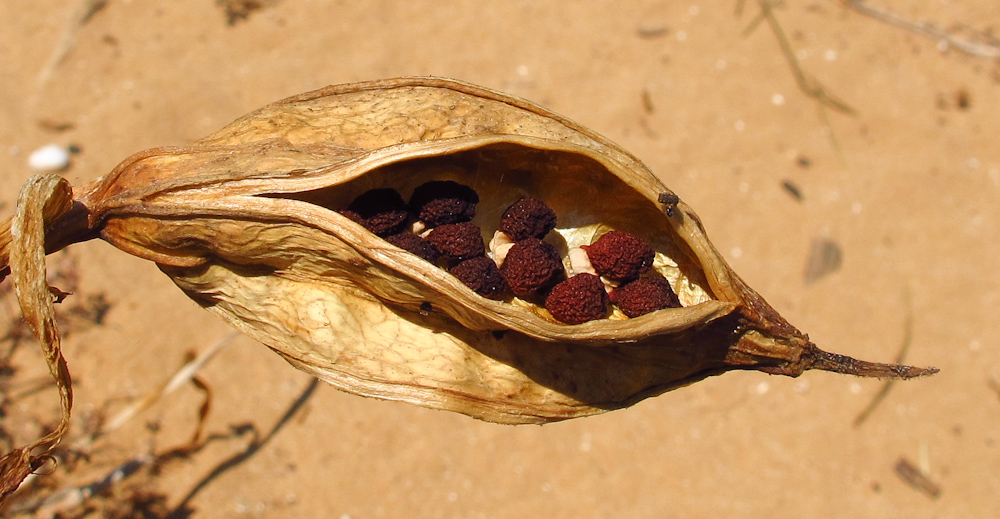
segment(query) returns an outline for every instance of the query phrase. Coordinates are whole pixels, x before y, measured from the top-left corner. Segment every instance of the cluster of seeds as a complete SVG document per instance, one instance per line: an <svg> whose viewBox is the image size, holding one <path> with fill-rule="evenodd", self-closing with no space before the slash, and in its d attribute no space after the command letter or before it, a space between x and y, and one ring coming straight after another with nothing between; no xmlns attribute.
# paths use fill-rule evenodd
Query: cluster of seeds
<svg viewBox="0 0 1000 519"><path fill-rule="evenodd" d="M637 317L660 309L681 307L680 302L668 282L658 274L650 273L655 253L650 245L635 235L622 231L608 231L592 244L569 251L570 278L556 247L542 239L556 227L556 213L543 202L531 197L523 197L506 209L487 248L480 227L472 223L480 197L473 189L455 181L428 181L417 187L407 204L396 190L389 188L372 189L358 196L341 213L389 242L447 270L475 292L490 299L503 300L509 294L544 305L555 319L568 324L577 324L608 317L613 304L629 317Z"/></svg>

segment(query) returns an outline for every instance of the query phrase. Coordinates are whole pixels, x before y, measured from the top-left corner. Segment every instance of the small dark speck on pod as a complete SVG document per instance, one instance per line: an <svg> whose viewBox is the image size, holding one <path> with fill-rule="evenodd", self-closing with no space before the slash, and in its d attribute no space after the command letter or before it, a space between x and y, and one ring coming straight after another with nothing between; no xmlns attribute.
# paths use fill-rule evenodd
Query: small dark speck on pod
<svg viewBox="0 0 1000 519"><path fill-rule="evenodd" d="M433 311L433 307L431 303L425 301L420 304L420 314L423 316L427 316Z"/></svg>
<svg viewBox="0 0 1000 519"><path fill-rule="evenodd" d="M659 203L664 204L665 208L665 212L668 217L673 217L676 206L679 202L679 197L673 193L665 192L659 194L658 199Z"/></svg>
<svg viewBox="0 0 1000 519"><path fill-rule="evenodd" d="M499 340L503 339L507 332L506 330L493 330L495 331L491 331L491 335L497 340Z"/></svg>

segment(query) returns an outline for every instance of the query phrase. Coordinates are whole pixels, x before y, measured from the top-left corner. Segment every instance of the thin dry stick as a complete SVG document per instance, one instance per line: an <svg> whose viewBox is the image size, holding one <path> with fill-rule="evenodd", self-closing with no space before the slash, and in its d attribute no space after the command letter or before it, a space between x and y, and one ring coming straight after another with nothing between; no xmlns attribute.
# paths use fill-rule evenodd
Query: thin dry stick
<svg viewBox="0 0 1000 519"><path fill-rule="evenodd" d="M958 39L929 24L920 24L912 22L892 13L872 7L862 0L846 0L845 5L849 8L860 14L931 39L942 42L949 47L954 47L960 51L977 57L1000 58L1000 43L995 40L988 43L979 43Z"/></svg>
<svg viewBox="0 0 1000 519"><path fill-rule="evenodd" d="M912 343L913 327L913 318L912 303L909 290L906 291L906 311L904 327L904 337L898 354L895 360L896 363L901 363L905 358ZM854 428L860 427L867 420L886 397L893 386L895 381L892 379L886 380L879 392L875 395L869 404L856 418L853 423Z"/></svg>
<svg viewBox="0 0 1000 519"><path fill-rule="evenodd" d="M100 434L106 434L119 428L136 415L150 407L162 398L188 382L224 347L237 337L240 333L235 331L230 333L203 352L196 358L187 363L168 381L158 390L148 394L121 411L108 421Z"/></svg>
<svg viewBox="0 0 1000 519"><path fill-rule="evenodd" d="M90 20L93 16L107 5L108 0L82 0L81 4L74 12L57 45L54 49L49 59L38 75L37 81L38 87L43 87L51 78L56 69L65 61L75 45L78 30Z"/></svg>
<svg viewBox="0 0 1000 519"><path fill-rule="evenodd" d="M762 21L767 21L778 42L783 54L787 61L799 88L808 96L813 98L819 102L821 106L826 106L850 115L856 115L856 110L846 103L838 99L831 94L820 84L805 74L785 33L773 11L771 3L767 0L760 0L759 3L761 11L744 32L744 36L750 35Z"/></svg>

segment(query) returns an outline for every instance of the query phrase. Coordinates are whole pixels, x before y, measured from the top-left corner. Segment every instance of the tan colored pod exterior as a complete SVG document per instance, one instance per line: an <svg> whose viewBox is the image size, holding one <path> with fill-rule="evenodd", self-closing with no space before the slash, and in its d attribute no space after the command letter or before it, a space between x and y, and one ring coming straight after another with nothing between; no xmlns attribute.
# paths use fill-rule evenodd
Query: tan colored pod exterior
<svg viewBox="0 0 1000 519"><path fill-rule="evenodd" d="M156 262L189 296L242 331L275 350L294 365L348 392L448 410L499 423L542 423L608 411L731 369L754 369L793 376L815 368L855 374L906 378L934 372L910 367L867 363L821 351L738 278L710 243L697 216L632 155L601 136L529 102L461 82L437 78L404 78L330 87L279 101L249 114L191 146L153 149L131 156L107 176L82 189L76 204L50 236L52 249L97 235L127 252ZM369 188L393 187L406 196L415 186L432 179L452 179L475 188L481 198L475 223L494 230L504 208L527 194L550 204L560 221L551 241L562 251L589 242L604 229L627 230L649 241L657 252L654 267L670 281L685 307L662 310L633 319L618 316L577 325L561 324L529 301L492 301L479 296L445 271L387 242L336 212Z"/></svg>

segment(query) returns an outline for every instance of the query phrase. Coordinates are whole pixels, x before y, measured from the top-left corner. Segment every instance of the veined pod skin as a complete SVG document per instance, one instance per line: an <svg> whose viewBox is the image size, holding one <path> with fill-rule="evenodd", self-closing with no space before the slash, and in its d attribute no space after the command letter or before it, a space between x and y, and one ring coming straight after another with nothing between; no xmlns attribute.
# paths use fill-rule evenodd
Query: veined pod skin
<svg viewBox="0 0 1000 519"><path fill-rule="evenodd" d="M97 237L130 254L153 261L193 300L283 356L291 364L343 390L360 395L409 402L503 424L538 424L606 412L735 368L793 376L814 368L864 376L907 378L935 373L935 369L865 362L822 351L742 281L711 244L695 212L663 184L636 157L596 133L527 101L458 81L439 78L401 78L328 87L264 106L189 146L155 148L136 154L44 215L47 252ZM624 230L642 238L656 250L652 269L670 282L682 305L631 318L618 315L574 325L562 324L531 299L482 297L441 268L391 244L340 213L355 197L373 188L390 187L405 195L429 180L453 180L473 188L480 198L474 223L491 230L505 209L525 195L545 201L558 215L558 225L548 239L565 258L569 249L590 244L604 230ZM0 232L0 273L18 269L10 257L13 238L10 221ZM63 179L56 190L69 190Z"/></svg>

